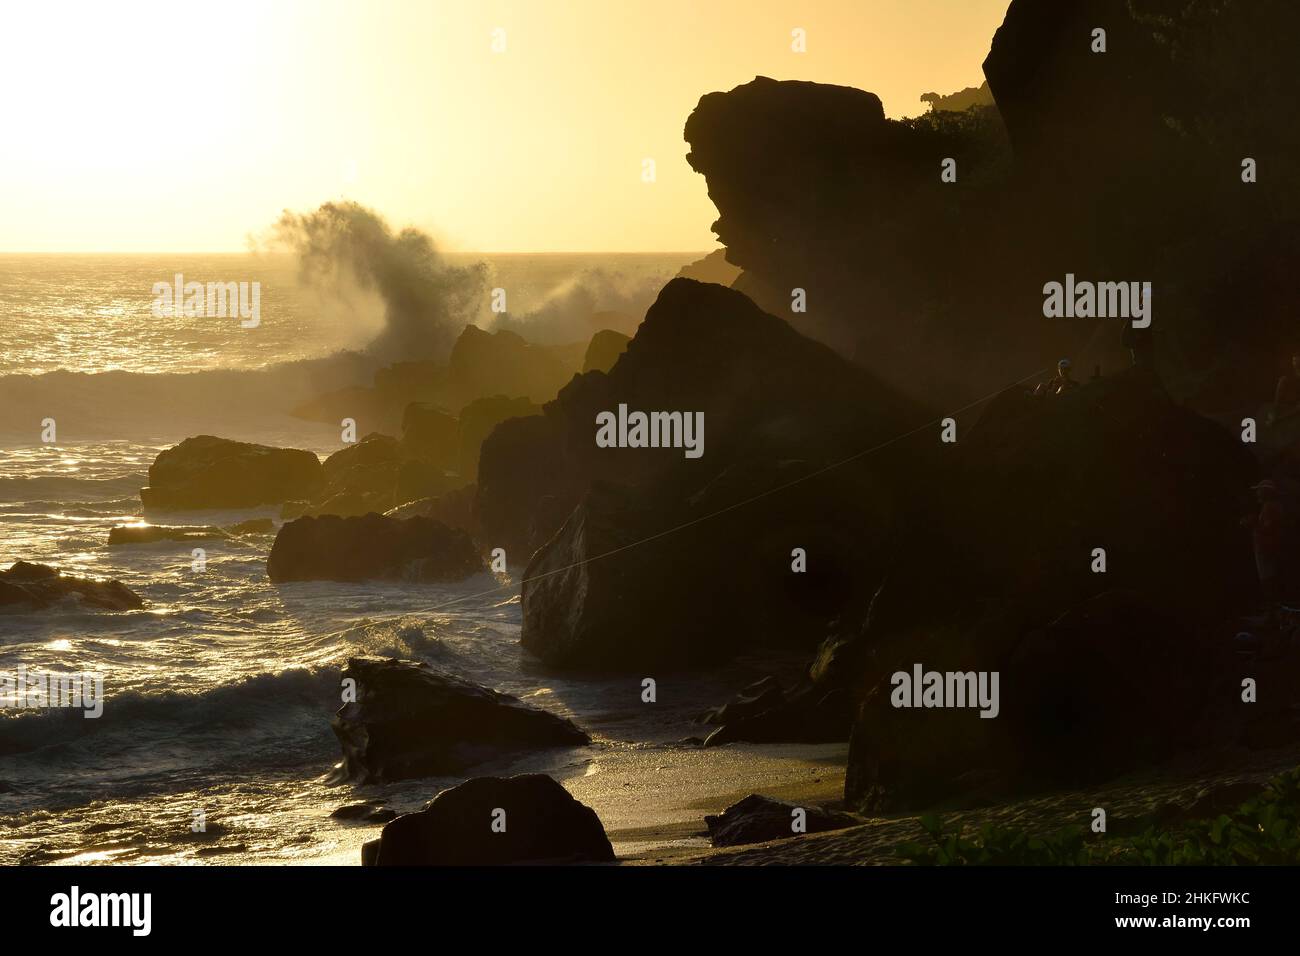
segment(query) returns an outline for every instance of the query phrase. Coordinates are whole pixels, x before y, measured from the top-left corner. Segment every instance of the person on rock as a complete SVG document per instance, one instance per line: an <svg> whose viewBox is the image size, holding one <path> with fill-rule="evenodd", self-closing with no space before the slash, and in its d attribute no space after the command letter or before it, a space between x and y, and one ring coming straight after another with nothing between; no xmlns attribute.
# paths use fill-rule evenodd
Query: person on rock
<svg viewBox="0 0 1300 956"><path fill-rule="evenodd" d="M1038 385L1035 389L1033 395L1060 395L1078 387L1079 383L1071 378L1072 362L1067 358L1063 358L1058 362L1056 375L1051 379Z"/></svg>

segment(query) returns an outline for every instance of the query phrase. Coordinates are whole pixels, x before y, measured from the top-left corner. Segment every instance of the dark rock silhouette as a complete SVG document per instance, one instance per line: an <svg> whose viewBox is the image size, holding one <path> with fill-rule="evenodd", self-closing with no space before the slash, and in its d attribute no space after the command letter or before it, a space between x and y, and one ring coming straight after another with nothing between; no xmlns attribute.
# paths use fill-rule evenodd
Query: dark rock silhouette
<svg viewBox="0 0 1300 956"><path fill-rule="evenodd" d="M613 329L604 329L596 333L592 338L585 354L582 370L584 373L595 370L607 373L626 349L630 337Z"/></svg>
<svg viewBox="0 0 1300 956"><path fill-rule="evenodd" d="M921 101L929 104L931 110L936 111L961 112L973 107L994 106L994 100L987 81L978 87L967 87L955 93L943 95L932 92L925 93L920 97Z"/></svg>
<svg viewBox="0 0 1300 956"><path fill-rule="evenodd" d="M506 778L480 777L443 791L419 811L398 817L384 827L377 846L363 852L363 864L384 866L495 865L538 863L606 863L615 861L613 849L595 812L572 797L561 785L546 775L530 774ZM504 831L493 831L494 814L504 810Z"/></svg>
<svg viewBox="0 0 1300 956"><path fill-rule="evenodd" d="M594 372L576 378L538 418L504 423L483 446L477 507L484 528L523 529L545 500L564 524L531 560L523 579L523 644L551 663L567 666L631 666L635 663L716 659L754 643L816 645L825 626L863 580L874 580L895 513L890 466L818 474L820 467L922 423L924 414L865 373L725 287L679 279L667 284L623 356L609 374ZM685 409L704 413L707 449L700 459L685 459L681 449L596 448L595 415L622 403L633 409ZM772 597L752 624L733 616L725 623L713 615L753 606L754 592ZM921 467L933 442L917 442L896 460L904 470ZM790 574L790 554L796 545L817 554L807 574ZM522 486L519 462L545 462L545 470ZM761 526L742 506L764 496ZM648 538L647 546L618 550Z"/></svg>
<svg viewBox="0 0 1300 956"><path fill-rule="evenodd" d="M511 398L504 395L496 395L477 399L465 406L460 413L458 435L458 469L461 480L471 482L476 480L481 446L491 432L502 422L512 418L533 416L541 413L541 407L526 397Z"/></svg>
<svg viewBox="0 0 1300 956"><path fill-rule="evenodd" d="M202 434L159 453L149 470L149 487L140 490L145 509L180 510L252 507L310 497L320 488L323 475L320 462L312 452L239 442Z"/></svg>
<svg viewBox="0 0 1300 956"><path fill-rule="evenodd" d="M300 517L281 526L267 560L268 575L273 582L316 580L357 581L372 579L398 579L412 581L456 581L486 569L483 560L466 531L451 528L429 517L398 519L374 513L356 517L328 515Z"/></svg>
<svg viewBox="0 0 1300 956"><path fill-rule="evenodd" d="M732 742L796 742L813 743L848 740L854 709L854 703L848 688L821 686L806 677L787 693L775 678L769 676L742 690L732 701L704 715L704 722L719 725L703 742L704 746L716 746Z"/></svg>
<svg viewBox="0 0 1300 956"><path fill-rule="evenodd" d="M1092 381L1065 395L1044 399L1011 390L993 403L957 444L925 521L916 520L867 616L859 688L863 703L853 730L845 796L874 809L912 809L991 786L1092 784L1179 750L1190 717L1206 710L1222 662L1213 637L1247 602L1251 584L1250 548L1237 525L1237 501L1253 476L1254 462L1234 435L1171 401L1150 377L1130 373ZM973 709L901 709L891 705L891 674L920 664L927 670L1001 673L1002 713L986 720ZM1075 758L1080 732L1091 735L1085 751L1105 750L1093 759ZM1096 572L1094 548L1106 549L1106 571ZM1084 700L1099 709L1104 696L1106 714L1083 715ZM1163 708L1169 719L1148 720L1150 708Z"/></svg>
<svg viewBox="0 0 1300 956"><path fill-rule="evenodd" d="M851 815L814 806L802 806L751 793L718 815L705 816L711 843L715 847L722 847L756 843L802 835L793 830L796 810L802 810L805 828L802 833L817 833L859 825L863 822Z"/></svg>
<svg viewBox="0 0 1300 956"><path fill-rule="evenodd" d="M727 260L726 248L720 248L714 250L704 257L682 267L677 274L677 278L687 278L702 282L709 282L729 286L740 276L741 270Z"/></svg>
<svg viewBox="0 0 1300 956"><path fill-rule="evenodd" d="M469 325L457 340L451 352L448 374L450 385L463 395L462 405L476 398L498 394L523 395L535 401L548 401L572 376L574 369L559 359L554 350L532 345L515 332L503 329L490 333Z"/></svg>
<svg viewBox="0 0 1300 956"><path fill-rule="evenodd" d="M355 656L349 660L342 677L355 680L357 699L341 706L331 724L344 752L339 777L359 783L379 782L459 772L471 766L508 753L540 748L585 745L591 740L570 721L520 703L516 698L438 671L421 662Z"/></svg>
<svg viewBox="0 0 1300 956"><path fill-rule="evenodd" d="M37 610L44 609L70 596L75 596L83 605L109 610L131 610L143 607L143 599L118 580L102 581L63 574L53 567L18 560L0 574L0 607L19 609L26 607Z"/></svg>

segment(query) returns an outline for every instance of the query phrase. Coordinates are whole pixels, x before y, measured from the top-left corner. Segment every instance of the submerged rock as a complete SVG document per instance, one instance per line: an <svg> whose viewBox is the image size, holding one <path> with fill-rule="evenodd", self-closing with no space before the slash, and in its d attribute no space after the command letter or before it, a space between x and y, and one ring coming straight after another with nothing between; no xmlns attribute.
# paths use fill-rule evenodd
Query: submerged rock
<svg viewBox="0 0 1300 956"><path fill-rule="evenodd" d="M713 847L725 847L766 841L845 828L862 824L861 820L848 814L815 806L802 806L755 794L751 794L729 807L720 815L709 815L704 818ZM804 828L801 833L793 830L797 815L802 817Z"/></svg>
<svg viewBox="0 0 1300 956"><path fill-rule="evenodd" d="M161 541L185 541L253 534L271 533L275 530L274 522L271 518L249 519L249 520L225 527L209 526L176 526L140 524L114 526L110 531L108 542L109 546L153 543Z"/></svg>
<svg viewBox="0 0 1300 956"><path fill-rule="evenodd" d="M615 861L614 851L595 812L571 796L559 783L543 773L502 778L484 776L441 792L421 810L400 816L385 826L375 847L363 848L363 864L383 866L448 865L499 865L541 863L606 863Z"/></svg>
<svg viewBox="0 0 1300 956"><path fill-rule="evenodd" d="M589 744L591 739L570 721L521 703L519 699L438 671L421 662L359 657L350 659L342 676L356 681L357 699L342 706L330 723L343 749L341 776L358 783L375 783L440 774L457 773L486 760L520 750Z"/></svg>
<svg viewBox="0 0 1300 956"><path fill-rule="evenodd" d="M0 607L21 607L26 605L36 609L43 609L73 594L85 605L110 610L133 610L143 606L143 599L118 580L102 581L62 574L54 567L22 561L18 561L0 574Z"/></svg>
<svg viewBox="0 0 1300 956"><path fill-rule="evenodd" d="M360 517L308 516L295 519L280 527L266 564L272 582L314 580L359 581L371 579L397 579L415 581L457 581L486 569L484 563L468 533L460 529L453 529L432 518L418 517L402 519L371 513Z"/></svg>
<svg viewBox="0 0 1300 956"><path fill-rule="evenodd" d="M207 435L187 439L159 454L149 469L149 486L140 491L145 509L168 510L187 510L252 507L311 497L321 485L323 475L320 462L313 452L239 442Z"/></svg>

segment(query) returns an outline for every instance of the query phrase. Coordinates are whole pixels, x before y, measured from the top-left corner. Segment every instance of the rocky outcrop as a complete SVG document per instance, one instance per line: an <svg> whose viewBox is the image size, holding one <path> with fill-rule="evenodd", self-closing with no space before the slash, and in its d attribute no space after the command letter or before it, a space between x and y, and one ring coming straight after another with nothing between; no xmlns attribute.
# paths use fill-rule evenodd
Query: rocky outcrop
<svg viewBox="0 0 1300 956"><path fill-rule="evenodd" d="M376 847L363 851L363 863L382 866L470 866L549 863L609 863L616 858L596 812L573 798L561 785L546 775L532 774L505 778L485 777L473 779L440 793L421 810L397 818L385 826Z"/></svg>
<svg viewBox="0 0 1300 956"><path fill-rule="evenodd" d="M595 370L603 372L608 372L627 348L630 337L612 329L605 329L597 332L592 338L585 353L582 369L583 373Z"/></svg>
<svg viewBox="0 0 1300 956"><path fill-rule="evenodd" d="M109 610L134 610L144 606L141 597L119 581L102 581L62 574L54 567L22 561L17 561L0 574L0 607L18 610L31 609L44 609L68 597L74 597L86 606Z"/></svg>
<svg viewBox="0 0 1300 956"><path fill-rule="evenodd" d="M591 739L570 721L525 705L510 696L436 670L420 662L358 657L349 660L342 677L356 680L356 701L343 704L331 724L344 752L339 777L358 783L374 783L456 772L505 754L542 748L586 745Z"/></svg>
<svg viewBox="0 0 1300 956"><path fill-rule="evenodd" d="M154 510L189 510L251 507L311 497L322 483L322 466L314 453L239 442L202 434L159 453L149 470L149 487L140 490L144 508Z"/></svg>
<svg viewBox="0 0 1300 956"><path fill-rule="evenodd" d="M1171 401L1153 380L1134 372L1089 383L1065 395L1044 399L1009 391L955 444L943 499L937 498L913 532L872 604L863 638L870 653L859 656L861 709L853 729L845 795L872 810L918 809L932 803L1018 788L1093 784L1179 751L1195 733L1194 716L1212 712L1227 643L1217 631L1247 600L1252 586L1249 543L1237 525L1239 502L1253 475L1253 462L1236 437ZM916 666L940 674L999 674L1000 706L901 707L893 674L912 675Z"/></svg>
<svg viewBox="0 0 1300 956"><path fill-rule="evenodd" d="M458 447L460 426L457 418L439 406L428 403L412 403L404 410L402 422L402 437L400 448L402 458L421 458L440 471L456 471L458 463Z"/></svg>
<svg viewBox="0 0 1300 956"><path fill-rule="evenodd" d="M463 404L479 397L503 394L526 397L537 402L549 401L572 376L573 370L551 350L533 345L516 333L505 329L490 333L468 325L452 349L448 372L449 384L463 397Z"/></svg>
<svg viewBox="0 0 1300 956"><path fill-rule="evenodd" d="M528 527L547 502L564 525L541 546L526 569L523 586L523 643L550 663L566 666L620 666L719 659L739 647L767 643L813 647L853 591L876 578L895 514L894 469L921 469L934 443L916 441L891 462L825 471L825 466L923 422L923 413L847 362L754 307L745 296L719 286L678 279L664 288L626 352L609 374L589 372L566 387L540 418L504 423L483 446L477 506L483 526ZM685 458L682 448L596 448L595 415L622 405L632 409L698 411L704 415L706 451L697 459ZM522 488L520 464L543 461L545 469ZM809 555L805 572L792 569L796 548ZM759 611L751 597L757 592L770 598Z"/></svg>
<svg viewBox="0 0 1300 956"><path fill-rule="evenodd" d="M289 521L280 528L267 561L268 575L273 582L316 580L357 581L372 579L396 579L412 581L455 581L486 569L482 558L466 531L451 528L429 517L398 519L373 513L358 517L308 516Z"/></svg>
<svg viewBox="0 0 1300 956"><path fill-rule="evenodd" d="M719 814L704 817L713 847L735 846L839 829L862 824L861 820L848 814L815 806L802 806L751 793Z"/></svg>
<svg viewBox="0 0 1300 956"><path fill-rule="evenodd" d="M533 416L541 413L541 407L527 398L509 398L503 394L474 400L462 409L459 419L458 438L458 469L461 480L471 483L477 479L480 450L483 443L497 426L508 419Z"/></svg>

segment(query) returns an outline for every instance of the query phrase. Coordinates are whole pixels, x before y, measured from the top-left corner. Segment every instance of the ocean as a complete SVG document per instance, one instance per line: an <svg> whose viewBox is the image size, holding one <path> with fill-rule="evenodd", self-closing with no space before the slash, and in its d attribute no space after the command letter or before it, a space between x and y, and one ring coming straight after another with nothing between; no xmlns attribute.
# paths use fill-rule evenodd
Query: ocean
<svg viewBox="0 0 1300 956"><path fill-rule="evenodd" d="M561 778L590 778L598 767L636 766L627 780L661 780L674 760L698 760L678 745L696 715L771 668L746 660L716 672L678 676L652 708L640 701L640 677L574 679L547 674L520 649L519 568L450 585L306 583L271 585L265 565L274 534L206 541L207 571L193 572L188 542L107 547L110 527L143 518L139 493L155 454L188 435L206 433L330 453L340 447L338 428L295 419L282 409L326 381L365 380L375 367L362 350L377 326L361 309L350 315L298 286L294 261L253 256L3 256L0 264L0 568L20 559L54 565L67 573L121 580L146 599L143 610L105 613L67 604L37 613L0 612L0 673L91 672L104 675L104 714L95 720L74 709L0 711L0 863L357 862L357 844L378 831L328 818L335 806L377 798L398 809L413 808L456 780L419 780L383 787L330 786L324 778L340 755L328 720L339 704L339 672L349 655L376 654L420 659L576 720L598 740L594 747L543 752L478 772L547 771ZM538 336L564 334L566 305L642 313L661 284L698 254L628 256L484 256L492 283L510 289L512 314L546 316ZM152 286L177 272L197 281L254 280L262 283L262 321L255 331L226 318L158 318L151 314ZM277 508L151 516L156 523L221 525L278 513ZM591 799L612 801L630 785L602 785ZM53 418L56 441L41 442L42 421Z"/></svg>

